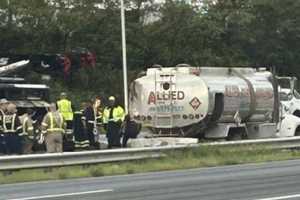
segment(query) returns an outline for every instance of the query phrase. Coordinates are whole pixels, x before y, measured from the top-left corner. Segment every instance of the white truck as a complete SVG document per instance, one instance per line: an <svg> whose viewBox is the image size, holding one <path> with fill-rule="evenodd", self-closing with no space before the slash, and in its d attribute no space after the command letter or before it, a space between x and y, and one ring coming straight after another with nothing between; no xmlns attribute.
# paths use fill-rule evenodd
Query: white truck
<svg viewBox="0 0 300 200"><path fill-rule="evenodd" d="M300 134L300 97L297 91L294 89L296 84L296 78L288 77L277 77L264 68L220 67L192 67L185 64L182 64L175 67L159 67L149 68L147 72L132 82L130 89L129 106L129 111L134 120L141 124L148 129L152 136L172 136L234 139L249 138L259 138L282 137L292 136Z"/></svg>

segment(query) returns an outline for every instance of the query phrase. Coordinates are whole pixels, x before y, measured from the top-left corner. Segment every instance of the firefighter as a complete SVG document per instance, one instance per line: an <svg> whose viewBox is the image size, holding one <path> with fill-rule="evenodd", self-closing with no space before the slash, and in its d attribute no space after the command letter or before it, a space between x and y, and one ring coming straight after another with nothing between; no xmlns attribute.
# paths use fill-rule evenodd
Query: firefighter
<svg viewBox="0 0 300 200"><path fill-rule="evenodd" d="M9 103L7 106L7 111L3 116L3 132L5 140L6 146L5 144L6 150L6 154L21 154L22 150L22 146L21 139L19 135L22 131L22 126L20 121L19 118L16 113L17 109L15 104Z"/></svg>
<svg viewBox="0 0 300 200"><path fill-rule="evenodd" d="M61 113L66 123L66 134L71 134L72 132L73 113L72 105L71 101L67 99L67 94L64 92L63 91L60 95L60 100L58 101L57 102L58 111Z"/></svg>
<svg viewBox="0 0 300 200"><path fill-rule="evenodd" d="M88 101L86 104L86 107L83 113L83 115L85 131L87 135L89 142L91 150L92 149L96 148L95 138L94 133L95 122L95 118L93 106L93 102L92 101Z"/></svg>
<svg viewBox="0 0 300 200"><path fill-rule="evenodd" d="M56 106L53 102L51 105L50 103L49 111L45 116L42 123L42 134L41 138L45 138L46 148L48 153L62 152L63 150L63 135L65 132L66 124L63 117L61 113L56 110Z"/></svg>
<svg viewBox="0 0 300 200"><path fill-rule="evenodd" d="M0 99L0 154L5 154L6 152L6 145L3 129L3 119L5 112L6 114L8 102L6 99Z"/></svg>
<svg viewBox="0 0 300 200"><path fill-rule="evenodd" d="M22 125L22 132L23 133L19 134L22 138L22 153L24 154L28 154L32 153L32 149L34 142L34 134L33 119L32 121L31 115L33 114L33 110L31 109L27 109L26 113L19 117Z"/></svg>
<svg viewBox="0 0 300 200"><path fill-rule="evenodd" d="M73 128L75 140L75 148L80 149L87 149L90 145L90 143L86 133L85 122L85 118L83 114L86 107L86 103L85 102L81 104L81 109L78 111L74 112L74 117Z"/></svg>
<svg viewBox="0 0 300 200"><path fill-rule="evenodd" d="M117 147L121 147L120 138L120 128L125 115L124 111L122 107L116 104L116 100L114 96L110 96L109 99L109 106L104 109L103 114L103 121L105 129L106 129L108 142L108 148Z"/></svg>

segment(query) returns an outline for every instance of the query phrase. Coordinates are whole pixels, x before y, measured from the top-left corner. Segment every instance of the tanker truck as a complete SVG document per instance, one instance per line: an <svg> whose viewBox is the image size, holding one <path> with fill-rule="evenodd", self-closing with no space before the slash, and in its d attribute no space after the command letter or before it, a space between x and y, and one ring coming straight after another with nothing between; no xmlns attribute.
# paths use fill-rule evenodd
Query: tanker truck
<svg viewBox="0 0 300 200"><path fill-rule="evenodd" d="M259 138L282 137L300 135L300 96L295 89L296 82L296 78L286 77L277 77L265 68L225 67L192 67L186 64L173 67L156 67L150 68L138 78L132 82L130 86L129 105L129 113L136 122L141 124L151 137L165 136L194 137L213 139L219 139L224 138L232 140L246 138ZM288 82L284 87L279 84L283 82Z"/></svg>

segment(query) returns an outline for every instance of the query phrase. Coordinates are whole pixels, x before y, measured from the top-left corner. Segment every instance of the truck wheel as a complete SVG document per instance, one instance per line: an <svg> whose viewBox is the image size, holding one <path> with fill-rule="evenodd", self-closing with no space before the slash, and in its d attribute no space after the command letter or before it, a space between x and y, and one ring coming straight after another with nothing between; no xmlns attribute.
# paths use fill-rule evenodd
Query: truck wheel
<svg viewBox="0 0 300 200"><path fill-rule="evenodd" d="M300 136L300 126L298 126L295 131L295 136Z"/></svg>
<svg viewBox="0 0 300 200"><path fill-rule="evenodd" d="M292 114L298 117L300 117L300 111L298 110L297 110Z"/></svg>
<svg viewBox="0 0 300 200"><path fill-rule="evenodd" d="M227 140L230 141L235 141L242 140L242 135L239 133L236 133L228 135Z"/></svg>
<svg viewBox="0 0 300 200"><path fill-rule="evenodd" d="M247 137L246 136L245 128L241 127L237 128L231 128L229 131L227 139L229 141L234 141L241 140Z"/></svg>

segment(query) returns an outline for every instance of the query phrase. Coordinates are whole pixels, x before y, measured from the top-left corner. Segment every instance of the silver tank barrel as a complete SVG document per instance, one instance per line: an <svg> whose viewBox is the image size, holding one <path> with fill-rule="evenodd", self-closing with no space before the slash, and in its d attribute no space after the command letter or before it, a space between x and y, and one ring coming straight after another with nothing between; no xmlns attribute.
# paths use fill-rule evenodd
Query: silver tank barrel
<svg viewBox="0 0 300 200"><path fill-rule="evenodd" d="M136 121L143 123L146 126L157 129L177 129L184 130L189 126L201 123L210 123L210 121L221 122L229 122L233 123L240 122L271 122L274 110L274 86L270 80L273 74L265 70L258 70L251 68L229 68L199 67L170 67L168 68L149 68L145 76L140 77L134 81L131 87L130 98L130 113Z"/></svg>

